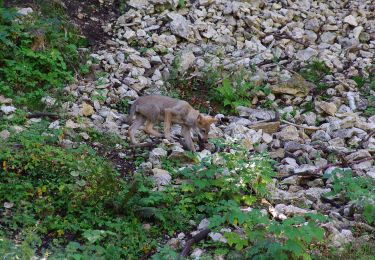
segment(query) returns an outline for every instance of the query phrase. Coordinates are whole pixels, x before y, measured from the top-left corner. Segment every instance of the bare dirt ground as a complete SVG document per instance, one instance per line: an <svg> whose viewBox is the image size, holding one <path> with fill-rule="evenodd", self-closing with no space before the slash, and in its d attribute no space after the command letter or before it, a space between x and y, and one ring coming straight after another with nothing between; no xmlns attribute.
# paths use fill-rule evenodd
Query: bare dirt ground
<svg viewBox="0 0 375 260"><path fill-rule="evenodd" d="M65 9L65 13L70 17L69 21L76 25L76 26L88 40L91 48L96 49L103 43L111 37L103 30L102 26L107 24L112 20L117 18L121 14L121 10L124 11L127 9L122 10L126 6L122 4L123 0L102 1L96 0L87 0L83 1L77 0L51 0L51 2L48 0L5 0L3 4L7 7L17 7L21 8L30 7L34 10L41 10L48 1L48 4L57 8Z"/></svg>

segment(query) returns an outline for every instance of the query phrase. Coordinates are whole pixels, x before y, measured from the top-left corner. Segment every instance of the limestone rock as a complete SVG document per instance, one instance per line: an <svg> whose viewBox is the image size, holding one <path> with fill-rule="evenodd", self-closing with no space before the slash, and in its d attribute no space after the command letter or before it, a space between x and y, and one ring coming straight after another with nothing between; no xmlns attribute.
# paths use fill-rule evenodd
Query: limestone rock
<svg viewBox="0 0 375 260"><path fill-rule="evenodd" d="M16 111L16 107L12 106L2 105L0 108L0 109L3 113L7 115L12 113Z"/></svg>
<svg viewBox="0 0 375 260"><path fill-rule="evenodd" d="M157 186L164 186L170 184L172 178L168 171L162 169L154 168L153 170L152 168L153 175L153 179L154 179Z"/></svg>
<svg viewBox="0 0 375 260"><path fill-rule="evenodd" d="M299 139L298 131L296 127L294 126L290 126L288 125L279 132L278 135L281 140L288 141L298 141Z"/></svg>
<svg viewBox="0 0 375 260"><path fill-rule="evenodd" d="M94 111L94 109L90 104L84 103L82 105L81 112L83 116L89 116L93 115Z"/></svg>
<svg viewBox="0 0 375 260"><path fill-rule="evenodd" d="M188 39L191 31L188 20L183 16L177 13L167 13L168 17L172 20L170 24L170 28L172 33L183 38Z"/></svg>
<svg viewBox="0 0 375 260"><path fill-rule="evenodd" d="M333 116L335 115L337 111L337 107L334 103L330 102L322 101L316 101L315 104L315 108L316 108L318 112L322 113L323 112L329 115Z"/></svg>
<svg viewBox="0 0 375 260"><path fill-rule="evenodd" d="M275 94L289 94L298 97L305 97L310 91L310 89L314 87L314 84L307 81L301 76L297 74L294 74L292 78L287 81L276 86L272 87L272 92Z"/></svg>
<svg viewBox="0 0 375 260"><path fill-rule="evenodd" d="M344 22L353 26L357 26L358 24L357 20L356 19L353 15L349 15L344 18Z"/></svg>

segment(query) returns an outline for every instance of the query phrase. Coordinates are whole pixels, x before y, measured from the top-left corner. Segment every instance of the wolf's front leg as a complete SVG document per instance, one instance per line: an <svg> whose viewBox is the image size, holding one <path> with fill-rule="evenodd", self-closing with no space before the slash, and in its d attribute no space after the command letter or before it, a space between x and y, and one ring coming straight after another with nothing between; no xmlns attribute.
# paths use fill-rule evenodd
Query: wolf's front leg
<svg viewBox="0 0 375 260"><path fill-rule="evenodd" d="M165 138L169 140L170 141L172 141L170 129L171 129L172 113L171 109L166 108L164 112L165 115L164 120L164 132Z"/></svg>
<svg viewBox="0 0 375 260"><path fill-rule="evenodd" d="M194 144L191 137L191 128L185 125L183 125L181 129L181 133L184 138L187 148L193 152L195 152L195 149Z"/></svg>

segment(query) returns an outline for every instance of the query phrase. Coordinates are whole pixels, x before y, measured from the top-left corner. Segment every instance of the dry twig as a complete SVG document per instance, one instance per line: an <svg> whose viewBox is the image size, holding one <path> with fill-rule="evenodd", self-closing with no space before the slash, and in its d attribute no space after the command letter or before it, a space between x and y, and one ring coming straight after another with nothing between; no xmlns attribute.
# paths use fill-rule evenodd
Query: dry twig
<svg viewBox="0 0 375 260"><path fill-rule="evenodd" d="M191 246L195 243L197 243L207 237L207 235L212 231L209 229L204 229L194 236L189 240L187 241L183 250L180 254L178 258L178 260L183 259L181 258L186 257L190 250Z"/></svg>

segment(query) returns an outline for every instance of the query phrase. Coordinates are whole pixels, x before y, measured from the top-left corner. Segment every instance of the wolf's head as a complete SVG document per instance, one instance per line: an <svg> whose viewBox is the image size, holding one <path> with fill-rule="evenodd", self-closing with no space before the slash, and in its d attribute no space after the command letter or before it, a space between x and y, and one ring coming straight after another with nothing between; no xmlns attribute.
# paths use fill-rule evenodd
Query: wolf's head
<svg viewBox="0 0 375 260"><path fill-rule="evenodd" d="M203 140L201 141L207 142L208 138L208 134L210 129L211 124L216 123L218 120L215 118L210 116L206 116L202 114L199 114L197 118L197 120L196 125L199 132L200 138Z"/></svg>

